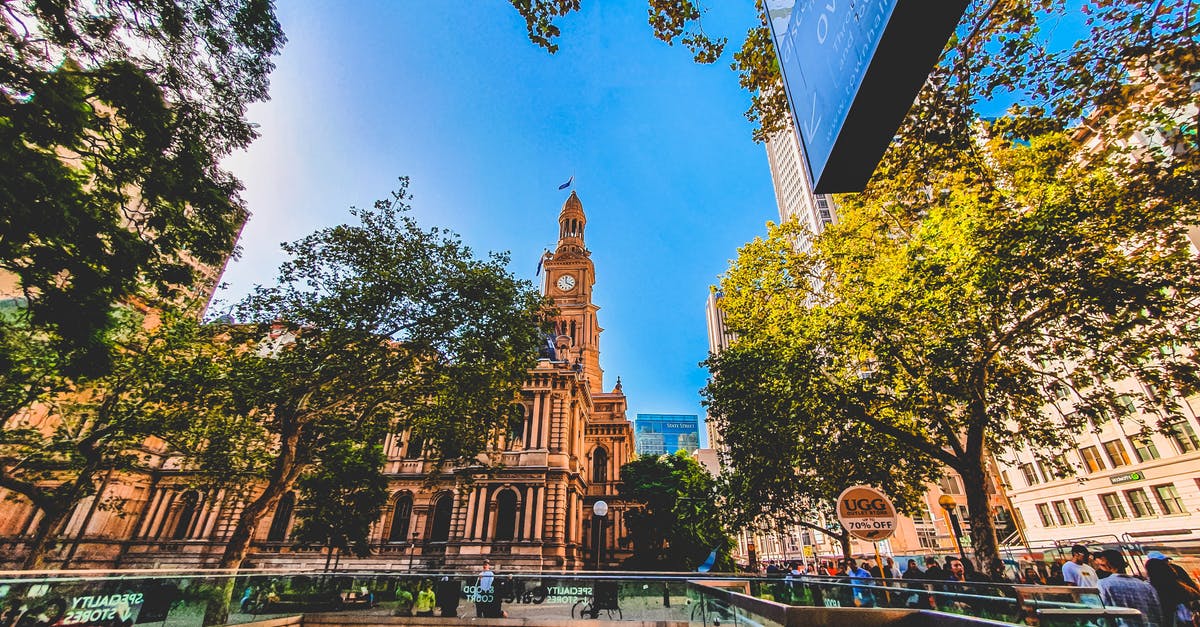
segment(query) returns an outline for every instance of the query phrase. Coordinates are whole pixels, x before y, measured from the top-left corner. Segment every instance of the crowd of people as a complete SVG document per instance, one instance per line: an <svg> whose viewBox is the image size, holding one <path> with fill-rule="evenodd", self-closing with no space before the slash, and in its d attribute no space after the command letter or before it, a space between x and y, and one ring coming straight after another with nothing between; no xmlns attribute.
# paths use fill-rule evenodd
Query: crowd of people
<svg viewBox="0 0 1200 627"><path fill-rule="evenodd" d="M1097 589L1104 606L1132 608L1141 612L1143 618L1126 620L1128 626L1181 627L1200 626L1200 588L1186 571L1161 552L1151 551L1145 555L1144 576L1129 573L1129 563L1121 551L1110 549L1094 552L1082 545L1074 545L1069 560L1026 569L1014 578L990 577L976 569L972 561L949 555L941 561L934 557L925 557L922 566L917 559L908 559L903 569L890 557L884 558L882 566L875 559L864 559L861 565L853 558L836 561L824 560L802 565L798 563L766 565L766 574L782 577L788 590L806 589L816 605L833 595L837 605L865 607L884 606L941 609L986 609L993 605L984 597L1012 597L1015 584L1071 586ZM814 585L806 576L834 577L838 586Z"/></svg>

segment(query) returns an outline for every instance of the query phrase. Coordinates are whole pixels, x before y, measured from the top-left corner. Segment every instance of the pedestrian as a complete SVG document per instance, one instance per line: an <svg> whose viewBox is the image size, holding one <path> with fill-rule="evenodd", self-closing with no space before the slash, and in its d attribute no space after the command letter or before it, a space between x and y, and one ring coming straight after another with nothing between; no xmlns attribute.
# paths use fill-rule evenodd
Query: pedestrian
<svg viewBox="0 0 1200 627"><path fill-rule="evenodd" d="M866 570L859 567L854 559L852 558L846 560L846 573L852 583L872 584L872 579L871 574ZM853 590L854 604L860 607L875 607L876 603L874 593L871 589L854 586Z"/></svg>
<svg viewBox="0 0 1200 627"><path fill-rule="evenodd" d="M432 617L434 614L434 609L436 605L436 596L433 590L432 585L429 581L423 581L419 587L413 609L416 616L425 617Z"/></svg>
<svg viewBox="0 0 1200 627"><path fill-rule="evenodd" d="M888 578L899 579L901 578L901 572L891 556L890 557L885 558L885 568Z"/></svg>
<svg viewBox="0 0 1200 627"><path fill-rule="evenodd" d="M935 557L927 557L925 561L926 565L925 575L925 579L938 581L945 580L948 576L947 572L939 564Z"/></svg>
<svg viewBox="0 0 1200 627"><path fill-rule="evenodd" d="M1100 580L1098 584L1101 599L1106 606L1115 606L1135 609L1141 612L1143 617L1141 621L1123 621L1130 627L1155 626L1163 626L1161 603L1155 588L1150 584L1126 574L1127 564L1121 552L1113 549L1107 549L1100 552L1097 557L1110 572L1109 576Z"/></svg>
<svg viewBox="0 0 1200 627"><path fill-rule="evenodd" d="M1071 547L1071 560L1063 564L1062 571L1063 578L1067 585L1083 587L1096 587L1099 579L1095 571L1089 564L1089 551L1084 545L1076 544Z"/></svg>
<svg viewBox="0 0 1200 627"><path fill-rule="evenodd" d="M1151 551L1145 564L1145 569L1150 583L1158 595L1164 625L1179 627L1192 625L1200 602L1200 590L1182 568L1175 567L1165 555L1157 551Z"/></svg>
<svg viewBox="0 0 1200 627"><path fill-rule="evenodd" d="M1034 567L1027 567L1024 572L1023 583L1030 585L1045 585L1045 580Z"/></svg>
<svg viewBox="0 0 1200 627"><path fill-rule="evenodd" d="M1062 565L1056 562L1056 563L1050 565L1049 574L1046 578L1047 585L1058 586L1067 585L1063 577L1063 572Z"/></svg>
<svg viewBox="0 0 1200 627"><path fill-rule="evenodd" d="M1114 567L1107 561L1107 550L1103 550L1092 555L1091 564L1096 572L1098 579L1102 581L1108 577L1115 573Z"/></svg>
<svg viewBox="0 0 1200 627"><path fill-rule="evenodd" d="M448 576L442 576L437 585L435 593L436 601L441 617L449 617L456 618L460 599L460 594L462 590L459 582Z"/></svg>
<svg viewBox="0 0 1200 627"><path fill-rule="evenodd" d="M477 618L499 618L493 615L494 607L498 607L498 600L494 586L495 574L489 559L485 559L477 581L475 600Z"/></svg>
<svg viewBox="0 0 1200 627"><path fill-rule="evenodd" d="M901 577L906 580L911 580L915 582L926 578L925 572L920 569L915 559L909 559L906 568ZM907 596L905 600L905 605L910 608L926 608L931 607L931 596L914 593ZM911 590L917 590L921 591L925 590L925 586L920 583L910 583L905 586Z"/></svg>
<svg viewBox="0 0 1200 627"><path fill-rule="evenodd" d="M963 597L956 597L953 593L971 593L974 592L965 585L968 581L968 571L962 560L957 557L950 557L946 559L948 564L946 580L955 585L947 586L948 598L942 600L942 605L962 610L967 610L971 608L971 604L965 601Z"/></svg>
<svg viewBox="0 0 1200 627"><path fill-rule="evenodd" d="M964 583L968 581L966 568L962 560L958 558L948 558L948 574L946 580L957 583Z"/></svg>

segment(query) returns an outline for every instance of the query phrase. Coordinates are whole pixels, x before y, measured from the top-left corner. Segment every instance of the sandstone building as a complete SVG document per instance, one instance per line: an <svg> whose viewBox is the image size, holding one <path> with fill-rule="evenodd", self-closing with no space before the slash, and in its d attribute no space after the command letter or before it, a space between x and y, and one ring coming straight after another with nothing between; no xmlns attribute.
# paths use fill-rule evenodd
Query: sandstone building
<svg viewBox="0 0 1200 627"><path fill-rule="evenodd" d="M623 518L624 505L616 497L620 467L633 456L633 434L620 381L606 390L599 358L601 329L591 294L597 273L584 242L586 218L579 198L573 191L560 211L558 247L543 257L543 292L557 305L556 334L530 372L522 391L524 422L512 437L497 442L485 463L448 468L430 482L431 463L423 459L421 440L407 432L388 436L386 473L392 494L372 532L372 555L366 558L341 557L341 565L390 569L450 568L475 569L486 556L504 570L572 570L614 564L629 555ZM155 441L145 443L146 464L140 472L108 475L96 496L80 502L48 563L78 567L190 567L216 564L241 510L252 494L206 493L190 487L189 473ZM258 527L247 567L322 566L326 557L315 550L299 550L288 539L296 517L296 495L290 492ZM31 535L38 516L26 502L0 488L0 565L18 566L23 544ZM599 499L611 505L603 525L595 525L592 506Z"/></svg>

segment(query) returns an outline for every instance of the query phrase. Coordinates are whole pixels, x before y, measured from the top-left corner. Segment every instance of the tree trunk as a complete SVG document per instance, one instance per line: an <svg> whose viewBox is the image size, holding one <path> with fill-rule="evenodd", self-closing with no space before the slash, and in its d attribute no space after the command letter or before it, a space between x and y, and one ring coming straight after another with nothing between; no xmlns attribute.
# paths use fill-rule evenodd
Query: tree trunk
<svg viewBox="0 0 1200 627"><path fill-rule="evenodd" d="M219 569L236 570L240 568L249 550L255 530L267 512L274 508L285 493L291 489L305 466L298 454L301 438L301 426L292 420L283 420L282 424L294 426L281 435L281 446L264 491L260 496L244 508L227 543L218 566ZM207 626L226 623L234 589L232 575L222 594L218 594L207 603L203 624Z"/></svg>
<svg viewBox="0 0 1200 627"><path fill-rule="evenodd" d="M843 532L841 535L835 536L841 545L843 552L843 559L849 559L851 556L851 539L848 533Z"/></svg>
<svg viewBox="0 0 1200 627"><path fill-rule="evenodd" d="M44 514L35 531L33 540L28 546L23 568L27 570L36 570L44 567L47 553L52 547L78 502L95 488L92 480L99 466L99 461L94 457L81 469L75 479L54 489L43 492L43 498L37 499L32 495L24 494Z"/></svg>
<svg viewBox="0 0 1200 627"><path fill-rule="evenodd" d="M25 559L22 566L24 570L42 570L45 566L47 553L53 545L53 539L70 514L70 508L64 508L57 506L39 507L42 513L42 517L38 523L32 540L27 546Z"/></svg>
<svg viewBox="0 0 1200 627"><path fill-rule="evenodd" d="M240 567L248 552L256 527L268 511L275 507L284 494L292 488L299 475L303 470L304 464L299 463L298 448L301 436L299 427L282 434L280 452L274 464L263 493L243 509L227 544L218 566L222 569L236 569Z"/></svg>
<svg viewBox="0 0 1200 627"><path fill-rule="evenodd" d="M958 470L962 476L967 498L967 503L973 552L978 563L980 572L993 579L1004 577L1004 566L999 554L997 538L987 493L987 480L983 465L983 459L979 458L969 466Z"/></svg>

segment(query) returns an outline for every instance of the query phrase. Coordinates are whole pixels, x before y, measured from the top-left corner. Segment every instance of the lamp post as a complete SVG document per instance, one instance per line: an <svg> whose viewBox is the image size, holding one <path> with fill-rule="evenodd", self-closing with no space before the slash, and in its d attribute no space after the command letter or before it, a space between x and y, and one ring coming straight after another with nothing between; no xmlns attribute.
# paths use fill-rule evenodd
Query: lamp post
<svg viewBox="0 0 1200 627"><path fill-rule="evenodd" d="M942 495L938 500L938 504L945 510L949 524L951 528L953 538L961 559L965 562L967 558L963 549L961 538L961 528L955 510L957 504L954 498L949 495Z"/></svg>
<svg viewBox="0 0 1200 627"><path fill-rule="evenodd" d="M412 572L415 559L416 544L418 537L418 532L413 530L412 536L412 540L410 544L408 571L411 573Z"/></svg>
<svg viewBox="0 0 1200 627"><path fill-rule="evenodd" d="M597 521L596 562L597 570L601 570L601 558L603 550L604 540L604 530L603 530L605 518L608 512L608 504L602 500L597 500L593 506L593 512Z"/></svg>

